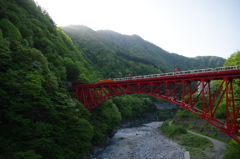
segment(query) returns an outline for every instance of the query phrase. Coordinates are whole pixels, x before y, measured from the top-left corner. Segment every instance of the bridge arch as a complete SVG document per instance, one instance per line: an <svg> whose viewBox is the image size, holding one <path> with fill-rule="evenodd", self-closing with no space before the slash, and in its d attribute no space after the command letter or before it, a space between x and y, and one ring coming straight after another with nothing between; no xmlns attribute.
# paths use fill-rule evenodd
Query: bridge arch
<svg viewBox="0 0 240 159"><path fill-rule="evenodd" d="M225 71L209 73L210 72L198 74L176 75L162 77L142 79L117 81L115 82L106 82L96 84L76 85L72 88L76 90L76 99L83 103L86 108L91 112L102 103L114 97L126 94L140 93L149 95L164 99L175 104L176 104L206 120L220 130L224 132L228 135L235 140L240 143L240 131L239 133L240 122L236 120L240 115L240 106L235 106L233 83L233 79L240 78L240 72L239 70L232 71ZM216 113L219 109L219 106L224 100L226 107L226 117L225 121L216 118ZM214 91L211 85L211 80L221 80L220 85ZM201 108L197 108L196 104L200 99L202 102ZM192 83L197 83L195 85Z"/></svg>

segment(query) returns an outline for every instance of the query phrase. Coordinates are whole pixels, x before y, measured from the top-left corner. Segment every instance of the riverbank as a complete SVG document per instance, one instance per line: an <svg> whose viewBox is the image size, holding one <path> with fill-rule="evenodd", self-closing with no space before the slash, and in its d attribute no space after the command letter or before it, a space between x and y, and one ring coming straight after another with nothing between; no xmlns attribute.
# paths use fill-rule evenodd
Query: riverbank
<svg viewBox="0 0 240 159"><path fill-rule="evenodd" d="M186 117L179 116L175 116L174 120L173 118L173 123L176 125L181 125L185 127L187 129L203 135L208 136L214 138L218 140L221 140L225 142L229 142L231 139L228 135L218 129L203 119L202 118Z"/></svg>
<svg viewBox="0 0 240 159"><path fill-rule="evenodd" d="M170 138L173 140L177 143L184 146L190 153L190 156L195 159L222 159L224 155L226 147L226 143L223 142L207 136L200 134L187 130L188 133L186 133L174 135ZM166 126L168 126L175 131L177 126L172 124L172 121L166 121L166 124L163 126L165 127L163 131L165 132L166 130ZM167 131L168 130L167 132L171 131L168 127ZM197 137L200 136L201 138ZM208 143L211 142L211 144Z"/></svg>
<svg viewBox="0 0 240 159"><path fill-rule="evenodd" d="M207 136L203 135L187 130L188 132L196 135L199 136L206 138L212 142L213 144L213 149L212 151L208 150L204 150L204 152L209 158L214 159L221 159L225 156L224 155L226 148L226 143L223 142Z"/></svg>
<svg viewBox="0 0 240 159"><path fill-rule="evenodd" d="M123 128L118 130L118 131L111 140L109 146L102 152L94 157L96 159L136 159L134 158L141 159L147 159L145 158L152 159L159 158L170 159L174 158L179 159L183 159L184 155L185 149L178 145L173 142L160 133L159 128L162 122L151 122L140 127L128 128Z"/></svg>

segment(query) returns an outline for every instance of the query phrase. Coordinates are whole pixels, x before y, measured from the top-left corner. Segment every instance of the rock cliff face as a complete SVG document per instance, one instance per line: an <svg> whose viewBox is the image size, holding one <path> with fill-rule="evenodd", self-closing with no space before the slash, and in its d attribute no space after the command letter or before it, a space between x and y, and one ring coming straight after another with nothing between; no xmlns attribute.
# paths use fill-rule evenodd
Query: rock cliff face
<svg viewBox="0 0 240 159"><path fill-rule="evenodd" d="M217 137L222 139L229 140L231 139L228 135L216 128L206 121L200 118L188 117L175 117L173 123L177 125L182 125L188 129L191 129L201 133L209 134L210 136Z"/></svg>

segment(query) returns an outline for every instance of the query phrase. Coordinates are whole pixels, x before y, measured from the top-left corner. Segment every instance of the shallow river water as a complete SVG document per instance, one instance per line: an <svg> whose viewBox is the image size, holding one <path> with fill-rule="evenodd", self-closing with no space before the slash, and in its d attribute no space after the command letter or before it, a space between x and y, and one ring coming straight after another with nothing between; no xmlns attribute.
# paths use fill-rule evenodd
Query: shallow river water
<svg viewBox="0 0 240 159"><path fill-rule="evenodd" d="M167 138L161 134L162 133L158 130L162 122L150 122L152 123L144 124L139 127L127 128L123 128L118 131L111 140L111 141L107 148L95 157L94 159L183 159L184 155L185 149L174 143Z"/></svg>

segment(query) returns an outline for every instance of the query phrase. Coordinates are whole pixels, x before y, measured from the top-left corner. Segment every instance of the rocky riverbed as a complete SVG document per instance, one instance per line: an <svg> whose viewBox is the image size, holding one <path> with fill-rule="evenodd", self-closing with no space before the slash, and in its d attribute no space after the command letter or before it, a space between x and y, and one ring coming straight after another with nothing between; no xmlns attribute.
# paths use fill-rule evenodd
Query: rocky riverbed
<svg viewBox="0 0 240 159"><path fill-rule="evenodd" d="M123 128L118 131L111 140L109 145L106 149L93 158L96 159L183 159L184 155L185 149L171 141L167 138L161 134L161 133L158 129L163 122L151 122L140 127L128 128Z"/></svg>

